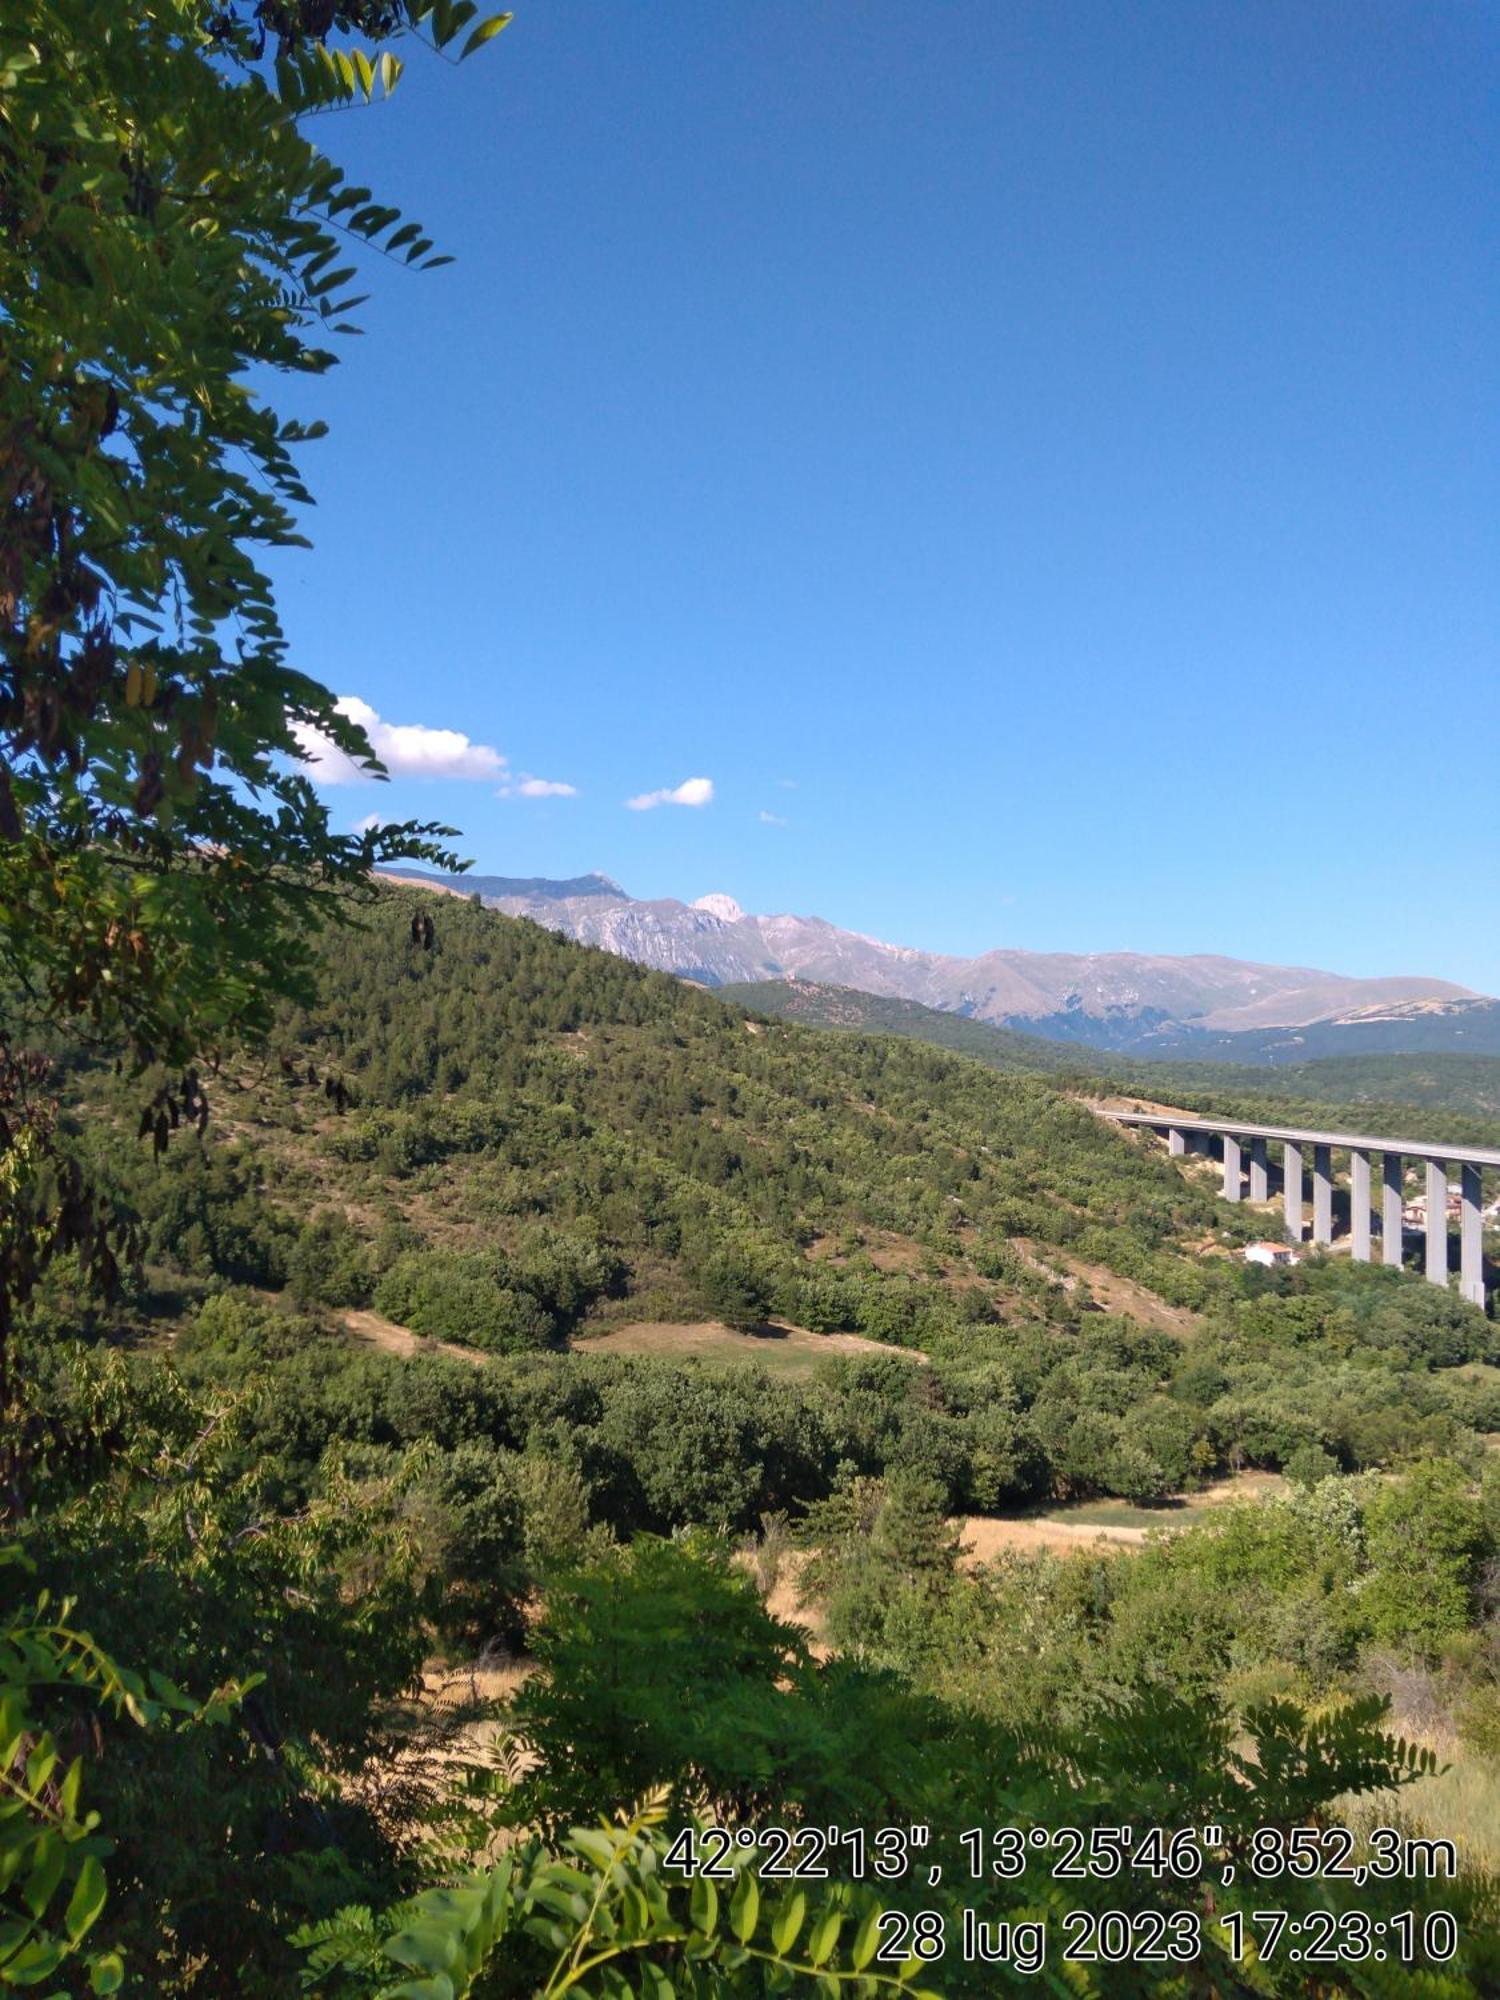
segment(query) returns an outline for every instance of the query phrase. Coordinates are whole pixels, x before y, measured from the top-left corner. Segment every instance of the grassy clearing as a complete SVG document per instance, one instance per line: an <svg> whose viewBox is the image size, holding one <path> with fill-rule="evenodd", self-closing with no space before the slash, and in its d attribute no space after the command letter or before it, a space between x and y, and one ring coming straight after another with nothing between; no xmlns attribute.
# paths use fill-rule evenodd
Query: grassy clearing
<svg viewBox="0 0 1500 2000"><path fill-rule="evenodd" d="M1390 1825L1420 1836L1449 1838L1456 1844L1461 1871L1480 1870L1500 1877L1500 1770L1470 1755L1448 1737L1428 1741L1446 1766L1399 1793L1385 1793L1347 1802L1343 1818L1355 1833L1366 1833L1378 1825Z"/></svg>
<svg viewBox="0 0 1500 2000"><path fill-rule="evenodd" d="M571 1350L581 1354L604 1354L696 1362L717 1370L748 1362L785 1377L807 1377L821 1361L840 1355L898 1355L916 1365L926 1363L926 1354L847 1334L817 1334L784 1322L770 1322L753 1331L737 1331L717 1321L692 1322L642 1321L576 1339ZM484 1350L424 1336L368 1310L347 1310L339 1315L345 1332L406 1360L422 1354L441 1354L479 1367L492 1357Z"/></svg>
<svg viewBox="0 0 1500 2000"><path fill-rule="evenodd" d="M1146 1532L1158 1528L1182 1528L1203 1519L1209 1508L1200 1502L1176 1498L1160 1506L1141 1506L1121 1500L1102 1500L1082 1503L1050 1513L1046 1518L1063 1525L1133 1528Z"/></svg>
<svg viewBox="0 0 1500 2000"><path fill-rule="evenodd" d="M1285 1490L1287 1482L1280 1474L1245 1471L1195 1492L1175 1495L1159 1506L1143 1506L1119 1499L1103 1499L1078 1503L1048 1511L1046 1518L1057 1523L1114 1528L1137 1528L1145 1532L1157 1528L1180 1528L1195 1524L1227 1504L1270 1497Z"/></svg>
<svg viewBox="0 0 1500 2000"><path fill-rule="evenodd" d="M1246 1471L1191 1494L1175 1496L1161 1506L1142 1507L1120 1499L1102 1499L1069 1504L1009 1517L962 1516L960 1522L970 1563L982 1563L1005 1551L1074 1550L1095 1548L1102 1541L1120 1547L1139 1547L1153 1530L1178 1530L1200 1522L1228 1504L1264 1498L1284 1490L1287 1482L1278 1474Z"/></svg>
<svg viewBox="0 0 1500 2000"><path fill-rule="evenodd" d="M807 1376L819 1362L836 1356L896 1354L919 1365L928 1358L917 1351L898 1348L851 1334L818 1334L782 1321L770 1322L753 1331L737 1331L717 1321L687 1322L648 1321L631 1323L602 1334L574 1340L575 1353L603 1353L697 1362L711 1368L724 1368L749 1361L784 1376Z"/></svg>

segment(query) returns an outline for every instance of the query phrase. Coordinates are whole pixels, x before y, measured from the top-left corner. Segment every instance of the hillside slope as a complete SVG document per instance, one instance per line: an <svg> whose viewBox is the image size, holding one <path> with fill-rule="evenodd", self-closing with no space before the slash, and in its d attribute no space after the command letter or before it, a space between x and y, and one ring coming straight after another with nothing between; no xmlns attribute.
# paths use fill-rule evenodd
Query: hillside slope
<svg viewBox="0 0 1500 2000"><path fill-rule="evenodd" d="M249 1673L254 1701L219 1728L114 1732L88 1792L133 1868L108 1919L143 1944L170 1923L210 1963L256 1881L311 1922L368 1866L387 1895L425 1798L451 1860L456 1738L433 1731L414 1700L424 1663L532 1646L536 1704L577 1675L549 1738L532 1722L532 1774L597 1796L554 1793L572 1822L642 1794L665 1767L609 1764L655 1706L665 1741L727 1746L747 1767L724 1791L831 1824L1002 1824L1010 1792L974 1799L959 1779L1014 1786L1015 1757L975 1721L1004 1712L1051 1744L1060 1717L1102 1743L1132 1688L1165 1702L1144 1763L1135 1721L1117 1737L1134 1792L1068 1757L1057 1809L1075 1819L1080 1771L1113 1824L1147 1819L1184 1740L1208 1774L1196 1824L1244 1788L1195 1748L1244 1740L1236 1706L1272 1692L1341 1701L1425 1632L1436 1578L1453 1659L1484 1660L1477 1604L1491 1546L1466 1493L1500 1425L1500 1350L1482 1313L1418 1279L1325 1257L1273 1274L1224 1254L1264 1220L1216 1201L1210 1171L1100 1122L1047 1078L1002 1073L915 1041L752 1020L714 997L452 897L391 893L325 949L321 1003L283 1015L266 1063L209 1079L213 1119L154 1154L137 1137L144 1082L77 1065L102 1172L125 1183L149 1229L147 1280L119 1310L78 1301L57 1266L26 1332L39 1471L23 1531L39 1589L83 1602L97 1642L199 1694ZM1305 1499L1239 1509L1136 1553L961 1568L950 1520L1115 1496L1173 1527L1193 1517L1175 1499L1247 1468L1286 1472ZM796 1531L837 1659L803 1715L774 1713L802 1647L792 1633L764 1658L762 1694L744 1698L747 1633L774 1576ZM703 1321L755 1328L769 1310L799 1328L797 1369L748 1333L728 1366ZM225 1983L178 1993L284 1995L297 1983L284 1955L252 1986L240 1953ZM897 1801L845 1792L875 1747L905 1774ZM781 1745L789 1804L766 1793L765 1746ZM1276 1755L1306 1798L1304 1765L1279 1722ZM911 1771L911 1715L944 1757ZM412 943L415 908L434 919L433 949ZM533 1794L513 1794L515 1824L534 1822ZM809 1756L830 1775L808 1806Z"/></svg>
<svg viewBox="0 0 1500 2000"><path fill-rule="evenodd" d="M1005 1073L1081 1076L1105 1072L1110 1059L1090 1049L955 1014L914 1001L799 978L725 984L717 989L718 998L756 1013L814 1027L903 1036L973 1058Z"/></svg>
<svg viewBox="0 0 1500 2000"><path fill-rule="evenodd" d="M416 1235L434 1259L500 1248L524 1262L553 1256L579 1264L577 1307L560 1318L784 1313L798 1323L914 1340L917 1318L956 1317L966 1287L1025 1315L1046 1287L1005 1249L1010 1238L1124 1229L1146 1254L1201 1234L1221 1220L1204 1191L1037 1077L995 1074L957 1056L889 1037L836 1036L792 1024L749 1021L710 994L453 898L436 910L437 947L430 955L409 945L406 891L385 898L372 936L352 931L330 942L322 1004L282 1018L279 1067L266 1090L219 1094L215 1131L243 1143L280 1211L336 1204L371 1235ZM355 1103L340 1117L323 1095L330 1072L346 1082Z"/></svg>
<svg viewBox="0 0 1500 2000"><path fill-rule="evenodd" d="M487 1351L508 1371L506 1437L578 1435L581 1472L605 1520L618 1516L620 1463L663 1453L631 1518L668 1525L695 1519L685 1482L720 1480L720 1427L771 1424L769 1389L710 1383L670 1330L695 1321L755 1330L768 1321L923 1351L923 1368L829 1343L825 1386L776 1389L777 1418L796 1432L797 1492L820 1491L844 1460L870 1468L918 1462L970 1511L1054 1493L1156 1496L1240 1463L1279 1467L1297 1454L1356 1467L1500 1426L1489 1378L1462 1370L1495 1354L1493 1330L1478 1311L1412 1277L1319 1257L1286 1275L1246 1268L1233 1249L1267 1227L1261 1212L1220 1203L1207 1162L1170 1163L1159 1146L1101 1120L1047 1078L1005 1073L913 1041L751 1019L711 995L454 898L433 905L435 948L412 945L413 891L394 892L327 947L321 1004L285 1013L263 1070L218 1078L208 1133L180 1133L160 1161L133 1144L140 1086L84 1070L78 1086L118 1112L100 1155L148 1220L153 1289L139 1300L135 1336L202 1353L192 1302L205 1285L256 1288L254 1342L290 1374L275 1393L273 1429L295 1428L300 1464L333 1396L340 1426L374 1394L370 1369L428 1366L472 1375L462 1364L372 1355L338 1365L264 1320L266 1292L339 1319L373 1310L385 1327ZM786 1503L775 1469L737 1479L726 1521ZM668 1336L660 1360L616 1358L607 1334L629 1325L628 1353L652 1353L651 1327ZM214 1340L241 1371L239 1322L216 1317Z"/></svg>
<svg viewBox="0 0 1500 2000"><path fill-rule="evenodd" d="M829 1029L903 1036L961 1053L1002 1072L1048 1075L1095 1090L1099 1079L1179 1107L1295 1123L1342 1115L1352 1127L1410 1133L1419 1117L1423 1135L1476 1144L1500 1143L1500 1056L1446 1052L1331 1057L1265 1067L1227 1062L1151 1059L1054 1042L903 1001L802 981L771 981L719 988L720 998L762 1014Z"/></svg>

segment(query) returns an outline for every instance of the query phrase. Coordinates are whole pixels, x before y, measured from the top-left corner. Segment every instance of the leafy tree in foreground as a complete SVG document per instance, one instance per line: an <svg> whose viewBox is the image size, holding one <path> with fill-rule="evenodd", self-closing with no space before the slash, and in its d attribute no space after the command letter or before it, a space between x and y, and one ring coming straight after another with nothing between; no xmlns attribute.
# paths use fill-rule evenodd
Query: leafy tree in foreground
<svg viewBox="0 0 1500 2000"><path fill-rule="evenodd" d="M39 1725L33 1709L40 1690L63 1688L85 1695L96 1707L147 1726L174 1719L180 1727L220 1723L255 1685L255 1679L222 1685L205 1704L193 1703L159 1673L151 1675L151 1690L71 1623L71 1601L54 1602L44 1590L29 1604L9 1595L23 1563L14 1545L0 1548L0 1591L7 1593L0 1620L0 1989L33 1988L51 1981L70 1963L86 1974L93 1994L114 1993L124 1980L124 1963L116 1950L91 1948L90 1939L108 1897L103 1861L111 1844L99 1831L99 1815L82 1807L84 1758L65 1759L53 1732Z"/></svg>
<svg viewBox="0 0 1500 2000"><path fill-rule="evenodd" d="M309 501L292 450L323 427L280 420L246 385L248 371L319 374L335 360L322 339L350 328L351 244L430 267L432 243L327 161L299 127L298 114L372 96L377 70L363 51L329 51L302 23L448 42L475 16L470 0L359 6L214 6L198 0L100 10L88 0L21 0L7 8L0 48L0 312L7 332L0 378L0 940L7 965L46 1014L87 1021L142 1059L188 1060L220 1036L264 1025L273 994L305 989L310 929L380 858L441 856L439 828L411 824L337 837L298 764L311 730L376 771L367 740L326 688L293 669L258 550L300 543L292 509ZM472 30L464 54L504 24L500 16ZM387 51L377 71L388 92L401 64ZM274 76L263 61L269 28L277 37Z"/></svg>
<svg viewBox="0 0 1500 2000"><path fill-rule="evenodd" d="M614 1822L573 1828L552 1853L533 1838L474 1880L426 1893L380 1918L359 1907L297 1936L308 1955L307 1985L319 1993L389 2000L458 2000L473 1993L539 1996L584 1995L672 2000L674 1995L776 1992L797 1989L869 2000L881 1994L933 2000L925 1961L914 1954L893 1968L873 1964L882 1941L880 1904L871 1893L841 1884L763 1887L748 1855L740 1851L727 1894L706 1878L687 1883L662 1872L668 1843L665 1800L656 1798Z"/></svg>
<svg viewBox="0 0 1500 2000"><path fill-rule="evenodd" d="M537 1668L511 1709L533 1765L518 1784L468 1788L481 1867L470 1873L438 1856L424 1892L379 1915L357 1905L299 1933L309 1988L338 2000L457 2000L457 1996L853 1994L915 1989L960 2000L1020 1989L1124 2000L1182 2000L1183 1995L1425 1994L1470 2000L1495 1989L1493 1892L1483 1880L1394 1881L1277 1875L1274 1902L1297 1916L1332 1908L1357 1926L1401 1908L1451 1910L1460 1933L1452 1960L1432 1965L1311 1964L1239 1951L1235 1934L1269 1898L1252 1860L1263 1831L1328 1828L1349 1796L1389 1794L1434 1769L1435 1758L1388 1735L1381 1701L1358 1699L1313 1715L1289 1700L1259 1701L1235 1718L1211 1701L1157 1689L1100 1705L1076 1728L1033 1717L1019 1730L842 1661L814 1661L798 1633L776 1621L713 1541L637 1539L553 1586L536 1637ZM730 1876L714 1884L684 1872L687 1829L908 1827L928 1827L916 1865L864 1883L790 1879L768 1830L759 1846L726 1845ZM962 1950L964 1906L991 1920L1045 1920L1051 1934L1046 1982L1021 1963L974 1963ZM1065 1932L1123 1910L1149 1935L1158 1919L1190 1942L1186 1963L1145 1951L1060 1962ZM969 1828L1020 1829L1005 1866L974 1871ZM1121 1827L1164 1829L1172 1863L1129 1866ZM1052 1843L1025 1835L1066 1826L1103 1865L1059 1870ZM612 1818L613 1800L634 1784L646 1807ZM831 1876L849 1872L847 1855L828 1851Z"/></svg>
<svg viewBox="0 0 1500 2000"><path fill-rule="evenodd" d="M431 242L328 162L299 126L299 113L372 96L378 72L364 51L331 51L305 31L343 24L387 40L421 32L445 44L475 15L469 0L346 7L211 5L205 0L100 8L88 0L14 0L0 32L0 499L0 935L5 965L44 1014L90 1026L143 1061L188 1062L224 1037L264 1026L274 994L306 988L310 931L380 859L441 856L440 828L410 824L338 837L299 766L311 731L376 771L367 739L320 684L293 669L259 551L301 543L293 510L310 502L292 454L323 426L282 421L247 384L249 374L320 374L334 362L325 337L350 330L352 246L431 266ZM388 91L401 67L388 51L377 70ZM476 27L464 52L504 22Z"/></svg>
<svg viewBox="0 0 1500 2000"><path fill-rule="evenodd" d="M467 55L508 18L475 22L473 0L227 0L99 7L90 0L13 0L0 15L0 974L7 1020L67 1026L136 1065L187 1065L267 1026L276 994L309 992L312 932L344 910L376 861L415 856L442 863L448 829L414 822L337 836L299 764L318 737L380 775L366 738L326 688L293 668L259 551L301 543L293 510L309 501L293 452L323 427L281 420L248 384L275 374L320 374L334 362L325 337L350 330L352 246L430 267L432 243L321 155L298 118L391 90L401 70L396 54L329 48L322 38L337 27L384 43L415 35ZM114 1250L81 1205L45 1112L0 1123L0 1163L27 1196L0 1252L0 1347L41 1269L60 1249L80 1249L92 1274L107 1280ZM181 1116L207 1117L192 1071L142 1115L160 1146ZM0 1421L13 1425L15 1384L0 1365Z"/></svg>
<svg viewBox="0 0 1500 2000"><path fill-rule="evenodd" d="M339 837L299 765L318 738L380 775L366 738L324 686L293 668L259 552L300 543L294 510L310 502L293 453L322 426L282 421L251 386L273 374L320 374L333 363L326 335L351 331L351 245L430 267L433 244L326 160L301 128L301 116L389 93L401 71L397 55L327 45L334 31L381 44L416 36L461 58L490 38L508 17L478 21L471 0L166 0L100 7L91 0L10 0L0 13L0 1005L0 1513L17 1511L25 1398L13 1355L15 1317L58 1255L75 1253L84 1276L105 1285L132 1244L82 1173L56 1122L43 1069L17 1038L63 1026L142 1070L160 1062L185 1071L142 1115L142 1137L208 1114L193 1064L267 1028L276 995L310 991L311 934L344 911L380 859L447 860L446 828L412 822ZM65 1958L81 1959L104 1897L99 1838L77 1807L81 1765L56 1779L58 1750L30 1718L33 1686L82 1676L83 1642L0 1605L0 1986L50 1981ZM146 1699L100 1658L91 1685L115 1705L145 1715ZM118 1985L119 1962L97 1956L87 1970L96 1992Z"/></svg>

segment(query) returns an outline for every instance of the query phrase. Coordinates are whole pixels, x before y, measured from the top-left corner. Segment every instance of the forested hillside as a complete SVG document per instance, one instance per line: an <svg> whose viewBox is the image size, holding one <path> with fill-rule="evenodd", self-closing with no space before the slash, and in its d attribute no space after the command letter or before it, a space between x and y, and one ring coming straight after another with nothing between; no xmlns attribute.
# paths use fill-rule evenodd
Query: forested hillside
<svg viewBox="0 0 1500 2000"><path fill-rule="evenodd" d="M846 1327L883 1338L935 1337L997 1298L1025 1318L1043 1309L1010 1240L1088 1240L1127 1257L1161 1255L1173 1284L1202 1292L1198 1264L1173 1246L1222 1220L1203 1190L1039 1080L995 1077L968 1063L885 1038L839 1038L739 1019L712 997L517 921L449 901L437 906L434 951L409 945L407 898L391 895L369 931L346 931L328 947L322 1005L284 1016L263 1073L235 1072L211 1087L214 1113L203 1144L193 1135L137 1168L157 1250L244 1280L294 1283L329 1303L365 1303L371 1290L422 1330L511 1350L554 1345L582 1318L712 1311L752 1321L774 1310L814 1328ZM511 1324L479 1290L473 1326L463 1318L464 1286L483 1284L475 1258L500 1263L549 1317ZM542 1270L548 1258L579 1266L572 1286ZM311 1269L324 1234L329 1275ZM120 1092L122 1129L135 1099ZM337 1249L358 1268L345 1278Z"/></svg>
<svg viewBox="0 0 1500 2000"><path fill-rule="evenodd" d="M1495 1658L1484 1650L1496 1495L1477 1483L1500 1412L1495 1331L1481 1313L1416 1281L1328 1259L1286 1275L1248 1271L1230 1252L1256 1221L1053 1086L906 1041L745 1018L714 997L459 900L392 890L324 947L317 1006L282 1010L264 1062L207 1078L208 1125L140 1139L142 1083L74 1058L68 1099L101 1171L143 1219L144 1266L119 1307L92 1307L59 1266L30 1317L38 1451L16 1544L110 1654L168 1675L186 1710L108 1721L90 1792L120 1848L100 1937L124 1954L139 1992L284 1994L306 1961L325 1993L387 1992L412 1930L457 1919L397 1902L529 1827L525 1880L550 1895L548 1869L597 1867L565 1829L667 1788L671 1825L690 1808L801 1825L926 1823L955 1883L964 1827L1019 1818L1221 1824L1229 1845L1425 1767L1384 1739L1378 1701L1402 1660L1477 1761L1500 1748ZM1152 1555L1015 1556L982 1573L961 1562L952 1520L1115 1494L1150 1507L1250 1469L1291 1474L1290 1498L1208 1516ZM473 1777L472 1710L434 1703L446 1667L502 1651L526 1659L502 1768ZM759 1332L730 1366L611 1353L610 1327L701 1318ZM1464 1917L1455 1993L1481 1993L1494 1948L1486 1882L1400 1885ZM546 1992L544 1919L519 1923L483 1993ZM767 1318L887 1345L781 1371ZM766 1610L756 1581L798 1581L826 1635L819 1649ZM987 1994L1022 1974L966 1967L953 1947L922 1973L932 1991ZM1080 1974L1082 1992L1176 1991L1147 1963ZM419 1337L410 1357L350 1337L344 1320L369 1311ZM618 1836L653 1880L666 1836L649 1817ZM1125 1895L1144 1920L1186 1892L1144 1876ZM677 1992L685 1962L648 1930L630 1958L660 1963ZM914 1881L881 1890L910 1915L934 1902ZM1123 1894L1101 1878L1068 1898L1083 1909ZM1265 1991L1308 1991L1288 1961ZM77 1726L76 1698L47 1709L58 1730ZM1306 1720L1303 1702L1334 1703L1336 1727ZM610 1935L637 1936L627 1896ZM1246 1794L1236 1758L1259 1741ZM1033 1871L1025 1897L1060 1893Z"/></svg>
<svg viewBox="0 0 1500 2000"><path fill-rule="evenodd" d="M987 1507L1050 1491L1162 1495L1195 1473L1245 1462L1279 1466L1304 1448L1328 1449L1350 1467L1385 1462L1403 1440L1491 1429L1488 1386L1455 1366L1492 1359L1489 1323L1451 1297L1333 1262L1275 1281L1245 1270L1231 1252L1265 1225L1042 1079L1005 1076L896 1038L835 1035L737 1017L709 996L518 921L451 900L437 907L434 949L410 942L411 892L389 892L368 928L343 931L327 947L321 1005L284 1014L264 1071L223 1077L205 1134L183 1133L160 1157L105 1142L107 1155L133 1161L131 1200L149 1220L148 1258L165 1273L281 1290L302 1307L367 1308L420 1335L509 1356L559 1356L573 1338L625 1322L718 1319L748 1330L776 1317L816 1333L850 1332L930 1356L919 1399L900 1370L898 1402L924 1405L953 1503ZM1098 1310L1092 1288L1129 1280L1203 1330L1190 1340ZM784 1495L747 1492L729 1514L742 1526ZM120 1098L119 1140L128 1138L130 1091Z"/></svg>
<svg viewBox="0 0 1500 2000"><path fill-rule="evenodd" d="M1419 1114L1421 1134L1474 1144L1500 1143L1500 1056L1443 1052L1327 1056L1268 1067L1232 1062L1141 1058L1027 1035L910 1002L802 981L771 981L720 988L720 996L763 1017L795 1020L806 1025L909 1037L965 1054L1004 1072L1054 1075L1088 1089L1102 1078L1113 1088L1137 1092L1157 1102L1283 1122L1325 1122L1332 1113L1353 1128L1410 1137Z"/></svg>
<svg viewBox="0 0 1500 2000"><path fill-rule="evenodd" d="M1107 1055L1072 1043L1062 1043L907 1000L804 980L782 979L723 985L716 990L722 999L762 1017L786 1019L810 1026L905 1036L971 1056L993 1068L1020 1073L1051 1073L1082 1077L1110 1069Z"/></svg>

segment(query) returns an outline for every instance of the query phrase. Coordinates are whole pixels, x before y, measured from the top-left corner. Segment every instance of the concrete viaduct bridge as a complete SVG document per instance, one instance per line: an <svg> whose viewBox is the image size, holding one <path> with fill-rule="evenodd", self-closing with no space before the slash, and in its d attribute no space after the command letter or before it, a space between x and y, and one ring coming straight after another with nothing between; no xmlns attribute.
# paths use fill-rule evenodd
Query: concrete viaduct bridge
<svg viewBox="0 0 1500 2000"><path fill-rule="evenodd" d="M1425 1165L1425 1274L1432 1283L1446 1286L1449 1269L1448 1169L1456 1165L1459 1175L1460 1292L1465 1299L1484 1307L1482 1170L1500 1168L1500 1150L1303 1128L1293 1128L1147 1112L1106 1112L1119 1124L1146 1128L1165 1136L1170 1154L1204 1151L1223 1156L1223 1198L1239 1202L1247 1189L1251 1202L1270 1199L1269 1146L1282 1147L1282 1189L1286 1234L1293 1243L1304 1237L1305 1159L1311 1153L1313 1244L1333 1242L1334 1151L1348 1152L1350 1167L1350 1235L1353 1258L1370 1262L1372 1233L1371 1158L1381 1157L1380 1237L1382 1263L1400 1267L1403 1254L1404 1165L1407 1159Z"/></svg>

